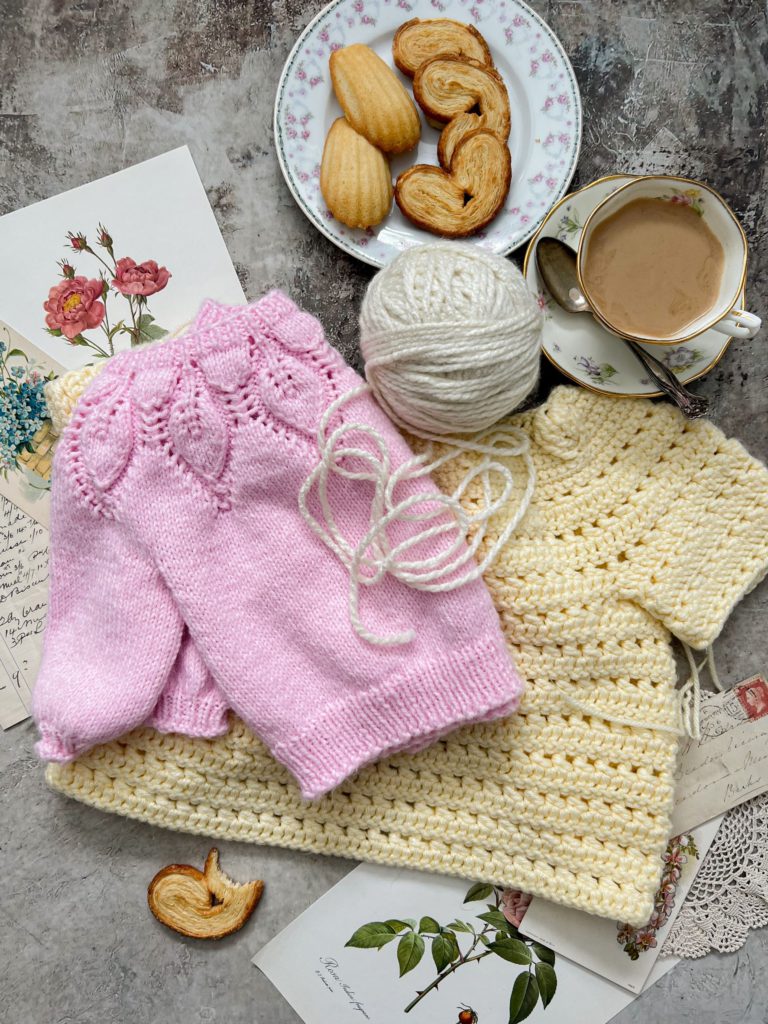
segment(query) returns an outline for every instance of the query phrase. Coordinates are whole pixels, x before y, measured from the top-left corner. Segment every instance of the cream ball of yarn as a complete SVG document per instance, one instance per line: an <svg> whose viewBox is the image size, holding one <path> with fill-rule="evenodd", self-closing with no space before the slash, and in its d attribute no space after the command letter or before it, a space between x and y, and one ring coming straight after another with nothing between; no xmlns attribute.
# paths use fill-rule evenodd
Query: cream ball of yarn
<svg viewBox="0 0 768 1024"><path fill-rule="evenodd" d="M519 269L507 259L466 243L438 242L415 247L400 254L371 280L360 313L360 343L368 385L392 420L415 433L445 435L483 431L520 405L536 386L539 373L542 314Z"/></svg>

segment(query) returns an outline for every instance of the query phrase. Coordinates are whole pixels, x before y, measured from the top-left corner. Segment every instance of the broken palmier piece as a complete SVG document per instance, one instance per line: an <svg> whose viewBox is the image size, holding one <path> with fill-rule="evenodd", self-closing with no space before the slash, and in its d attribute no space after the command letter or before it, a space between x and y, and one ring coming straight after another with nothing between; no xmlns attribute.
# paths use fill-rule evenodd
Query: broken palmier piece
<svg viewBox="0 0 768 1024"><path fill-rule="evenodd" d="M421 132L420 120L415 104L390 67L370 48L361 44L354 44L332 52L329 63L334 92L350 125L373 145L387 153L399 153L413 148L419 140Z"/></svg>
<svg viewBox="0 0 768 1024"><path fill-rule="evenodd" d="M455 149L449 171L430 165L415 165L398 176L395 188L395 199L402 213L418 226L445 237L454 238L470 235L487 225L501 209L509 190L511 179L511 161L508 147L489 131L477 130L463 139Z"/></svg>
<svg viewBox="0 0 768 1024"><path fill-rule="evenodd" d="M452 56L462 60L473 59L487 66L493 66L490 50L483 36L471 25L445 18L423 20L416 17L400 26L393 39L392 50L394 62L401 72L412 79L421 64L440 55Z"/></svg>
<svg viewBox="0 0 768 1024"><path fill-rule="evenodd" d="M414 95L431 123L436 122L445 125L438 146L438 159L444 168L450 167L452 155L459 142L471 132L482 129L494 133L503 144L507 141L510 131L511 119L508 93L499 73L493 68L485 66L476 61L463 61L450 57L437 57L420 65L414 79Z"/></svg>
<svg viewBox="0 0 768 1024"><path fill-rule="evenodd" d="M219 939L233 933L242 927L251 915L263 892L264 883L260 880L239 884L230 879L220 868L218 849L212 848L208 854L203 872L189 865L171 864L157 873L148 887L148 901L150 909L159 922L187 937L206 939Z"/></svg>
<svg viewBox="0 0 768 1024"><path fill-rule="evenodd" d="M344 117L339 117L332 125L325 141L320 172L320 189L327 206L335 218L350 227L366 228L377 224L387 216L391 207L393 191L390 167L384 154L351 127Z"/></svg>

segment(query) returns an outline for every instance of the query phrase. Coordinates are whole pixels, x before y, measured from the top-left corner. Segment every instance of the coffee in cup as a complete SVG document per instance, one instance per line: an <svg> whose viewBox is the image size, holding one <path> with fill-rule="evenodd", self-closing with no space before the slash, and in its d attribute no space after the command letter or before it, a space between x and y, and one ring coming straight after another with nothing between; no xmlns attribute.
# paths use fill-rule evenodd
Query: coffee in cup
<svg viewBox="0 0 768 1024"><path fill-rule="evenodd" d="M746 270L746 238L733 213L722 198L703 184L669 176L645 176L620 187L597 206L585 224L579 247L578 268L581 287L597 319L613 333L635 340L663 344L677 344L712 328L741 337L754 335L761 324L758 317L734 308L742 293Z"/></svg>

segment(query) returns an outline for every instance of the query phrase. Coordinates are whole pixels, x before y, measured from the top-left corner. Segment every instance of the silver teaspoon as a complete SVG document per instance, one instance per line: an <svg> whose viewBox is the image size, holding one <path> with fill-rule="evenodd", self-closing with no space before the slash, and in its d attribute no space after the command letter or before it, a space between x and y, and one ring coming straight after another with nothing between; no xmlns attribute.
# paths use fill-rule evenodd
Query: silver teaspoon
<svg viewBox="0 0 768 1024"><path fill-rule="evenodd" d="M559 239L547 237L539 240L536 249L536 259L539 275L553 298L567 313L591 313L590 307L580 288L576 268L576 252ZM686 389L671 370L634 341L617 337L617 341L623 341L631 350L660 390L670 397L687 417L696 418L706 415L709 403L705 397L696 395Z"/></svg>

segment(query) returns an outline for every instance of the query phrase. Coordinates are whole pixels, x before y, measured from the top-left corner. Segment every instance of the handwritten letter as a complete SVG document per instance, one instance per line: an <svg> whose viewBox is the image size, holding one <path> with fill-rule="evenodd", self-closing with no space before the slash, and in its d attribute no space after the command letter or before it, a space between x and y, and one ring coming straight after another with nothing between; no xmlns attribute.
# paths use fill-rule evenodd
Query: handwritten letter
<svg viewBox="0 0 768 1024"><path fill-rule="evenodd" d="M29 717L31 703L31 690L38 668L47 609L48 560L48 531L5 497L0 494L0 724L6 728Z"/></svg>

